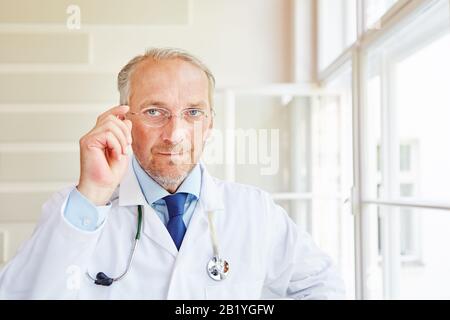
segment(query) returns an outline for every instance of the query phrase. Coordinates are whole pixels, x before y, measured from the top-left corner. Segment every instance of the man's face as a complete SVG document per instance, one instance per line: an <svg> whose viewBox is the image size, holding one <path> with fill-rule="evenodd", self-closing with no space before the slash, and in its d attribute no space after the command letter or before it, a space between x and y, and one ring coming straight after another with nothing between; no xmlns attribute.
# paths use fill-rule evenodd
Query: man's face
<svg viewBox="0 0 450 320"><path fill-rule="evenodd" d="M152 127L143 121L142 115L131 116L132 123L133 151L141 166L153 177L158 177L179 185L198 161L202 153L205 140L209 134L212 124L211 108L209 104L208 93L208 80L206 74L199 68L181 59L172 59L157 61L149 59L138 63L131 77L131 88L129 100L130 111L139 113L152 107L166 109L173 115L165 125L160 127ZM177 116L184 109L193 108L205 110L207 116L203 121L193 124Z"/></svg>

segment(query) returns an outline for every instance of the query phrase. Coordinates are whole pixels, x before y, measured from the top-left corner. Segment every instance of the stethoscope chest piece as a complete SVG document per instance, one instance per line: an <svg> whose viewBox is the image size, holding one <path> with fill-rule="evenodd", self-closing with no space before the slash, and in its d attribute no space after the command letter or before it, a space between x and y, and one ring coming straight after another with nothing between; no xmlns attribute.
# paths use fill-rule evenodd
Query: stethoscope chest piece
<svg viewBox="0 0 450 320"><path fill-rule="evenodd" d="M225 260L217 256L213 256L207 265L207 271L209 275L213 280L218 281L224 280L227 276L229 272L229 263Z"/></svg>

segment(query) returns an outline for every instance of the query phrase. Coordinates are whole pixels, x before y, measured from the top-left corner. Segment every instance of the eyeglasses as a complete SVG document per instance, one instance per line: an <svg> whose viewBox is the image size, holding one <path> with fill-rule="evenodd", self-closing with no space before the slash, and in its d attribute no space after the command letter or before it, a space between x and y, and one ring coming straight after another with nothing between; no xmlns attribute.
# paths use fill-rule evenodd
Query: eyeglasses
<svg viewBox="0 0 450 320"><path fill-rule="evenodd" d="M169 110L162 108L154 108L150 108L144 109L139 112L128 112L128 114L134 115L139 117L145 124L151 127L161 127L166 125L173 116L183 119L189 124L199 123L206 120L210 116L214 116L214 111L212 110L211 115L208 115L207 111L202 109L196 108L188 108L183 110L177 115L173 115Z"/></svg>

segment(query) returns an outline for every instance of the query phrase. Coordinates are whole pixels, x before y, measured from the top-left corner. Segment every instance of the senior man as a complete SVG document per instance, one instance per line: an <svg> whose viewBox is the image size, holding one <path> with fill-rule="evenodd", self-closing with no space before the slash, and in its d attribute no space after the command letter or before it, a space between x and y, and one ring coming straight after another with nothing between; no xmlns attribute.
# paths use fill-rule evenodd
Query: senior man
<svg viewBox="0 0 450 320"><path fill-rule="evenodd" d="M329 257L314 244L310 236L294 224L283 209L275 204L267 193L254 187L220 180L210 176L199 160L213 124L212 93L214 89L214 77L207 67L196 57L180 49L155 48L131 60L118 74L118 85L121 105L112 108L98 117L95 127L80 139L80 176L78 184L56 193L44 204L42 216L32 236L0 273L0 298L13 299L75 299L257 299L261 298L332 299L343 297L343 284ZM131 144L133 154L126 151Z"/></svg>

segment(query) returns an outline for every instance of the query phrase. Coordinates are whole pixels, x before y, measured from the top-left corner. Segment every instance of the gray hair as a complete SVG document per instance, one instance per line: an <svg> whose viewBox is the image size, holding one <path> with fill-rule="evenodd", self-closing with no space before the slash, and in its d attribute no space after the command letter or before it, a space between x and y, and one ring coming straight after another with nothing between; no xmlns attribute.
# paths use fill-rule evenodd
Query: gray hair
<svg viewBox="0 0 450 320"><path fill-rule="evenodd" d="M207 77L209 86L208 90L209 98L209 103L212 109L213 103L213 93L215 85L215 79L212 73L206 65L199 59L185 50L174 48L149 48L143 55L139 55L130 60L121 70L118 75L118 88L120 95L120 104L125 105L129 103L130 87L130 82L131 76L137 64L147 59L152 59L157 61L161 60L176 59L176 58L181 59L190 63L204 71Z"/></svg>

